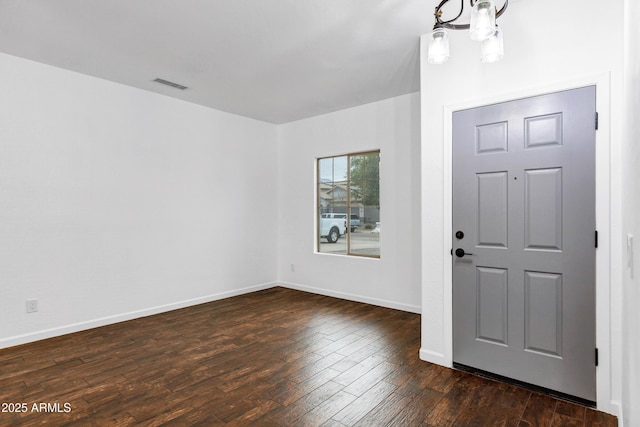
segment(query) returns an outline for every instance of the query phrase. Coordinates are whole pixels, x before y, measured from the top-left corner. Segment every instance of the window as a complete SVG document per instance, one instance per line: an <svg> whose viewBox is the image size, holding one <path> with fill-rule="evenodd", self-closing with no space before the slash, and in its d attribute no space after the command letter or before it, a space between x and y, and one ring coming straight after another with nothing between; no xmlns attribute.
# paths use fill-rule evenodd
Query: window
<svg viewBox="0 0 640 427"><path fill-rule="evenodd" d="M376 151L318 159L317 170L317 230L318 252L326 253L380 258L380 180L379 176L380 152Z"/></svg>

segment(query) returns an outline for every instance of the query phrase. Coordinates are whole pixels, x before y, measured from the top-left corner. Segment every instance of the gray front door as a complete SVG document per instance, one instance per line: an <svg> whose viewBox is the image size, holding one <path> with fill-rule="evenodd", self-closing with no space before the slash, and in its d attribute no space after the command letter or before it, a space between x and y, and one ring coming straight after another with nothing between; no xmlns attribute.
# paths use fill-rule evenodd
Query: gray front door
<svg viewBox="0 0 640 427"><path fill-rule="evenodd" d="M453 116L453 231L453 358L456 363L560 392L590 401L596 401L595 361L595 87L587 87L456 112Z"/></svg>

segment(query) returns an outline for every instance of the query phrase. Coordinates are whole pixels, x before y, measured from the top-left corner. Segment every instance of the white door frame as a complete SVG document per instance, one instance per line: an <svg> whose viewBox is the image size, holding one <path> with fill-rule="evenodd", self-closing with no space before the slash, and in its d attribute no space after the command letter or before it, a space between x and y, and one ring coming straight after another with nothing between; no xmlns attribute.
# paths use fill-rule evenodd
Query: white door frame
<svg viewBox="0 0 640 427"><path fill-rule="evenodd" d="M545 86L532 88L493 97L444 106L443 174L444 196L443 252L448 254L451 248L452 218L452 121L453 111L479 107L524 98L588 86L596 86L596 110L599 114L599 128L596 134L596 226L599 236L598 248L596 252L596 345L599 350L599 365L596 370L597 407L601 410L616 414L620 408L612 401L611 382L612 375L611 360L611 286L614 273L611 268L612 235L611 206L611 122L610 85L610 75L606 73ZM452 258L446 255L443 275L444 293L444 358L450 367L453 363L453 334L452 285Z"/></svg>

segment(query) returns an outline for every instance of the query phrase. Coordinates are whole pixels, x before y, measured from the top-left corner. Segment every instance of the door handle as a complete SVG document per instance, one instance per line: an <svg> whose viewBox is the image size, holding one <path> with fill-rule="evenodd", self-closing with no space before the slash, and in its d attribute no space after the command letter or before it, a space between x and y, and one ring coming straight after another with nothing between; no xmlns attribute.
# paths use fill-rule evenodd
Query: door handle
<svg viewBox="0 0 640 427"><path fill-rule="evenodd" d="M471 253L466 253L464 250L464 249L459 248L455 250L455 255L460 258L464 257L466 255L475 255Z"/></svg>

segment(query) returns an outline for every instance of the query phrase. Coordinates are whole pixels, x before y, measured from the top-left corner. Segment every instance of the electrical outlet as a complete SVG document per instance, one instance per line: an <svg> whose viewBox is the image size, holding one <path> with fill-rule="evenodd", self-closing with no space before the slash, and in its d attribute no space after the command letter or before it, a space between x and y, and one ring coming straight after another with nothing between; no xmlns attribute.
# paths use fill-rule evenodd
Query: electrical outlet
<svg viewBox="0 0 640 427"><path fill-rule="evenodd" d="M29 313L37 312L38 310L38 299L30 299L26 301L26 312Z"/></svg>

